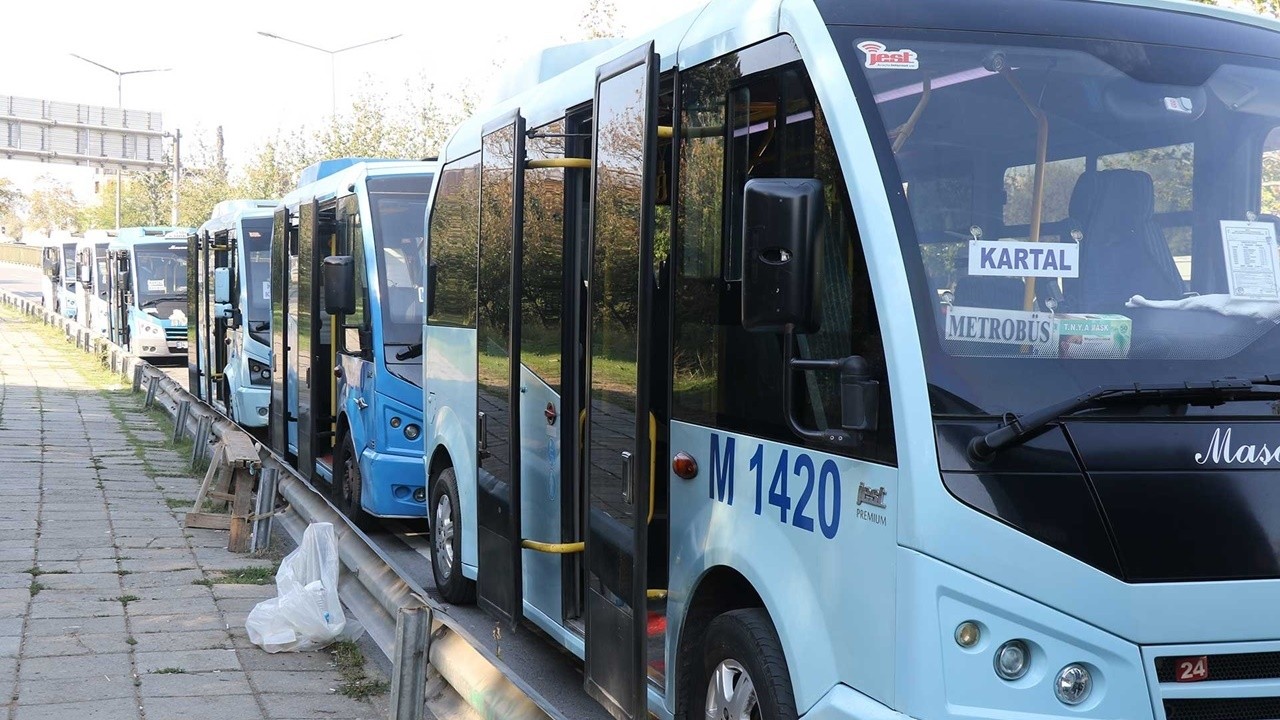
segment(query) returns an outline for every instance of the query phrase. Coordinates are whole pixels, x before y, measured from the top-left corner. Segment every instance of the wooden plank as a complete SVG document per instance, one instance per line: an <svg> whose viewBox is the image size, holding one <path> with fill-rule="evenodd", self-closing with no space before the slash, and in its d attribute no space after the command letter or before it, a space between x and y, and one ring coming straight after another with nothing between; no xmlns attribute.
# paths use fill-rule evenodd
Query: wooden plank
<svg viewBox="0 0 1280 720"><path fill-rule="evenodd" d="M248 520L252 507L252 492L254 478L244 470L237 470L234 474L235 491L231 509L230 526L230 536L227 550L237 553L248 552L251 538L251 527Z"/></svg>
<svg viewBox="0 0 1280 720"><path fill-rule="evenodd" d="M185 527L190 528L199 528L219 530L229 530L232 525L232 518L228 515L222 515L200 512L188 512L185 518Z"/></svg>
<svg viewBox="0 0 1280 720"><path fill-rule="evenodd" d="M214 500L220 500L225 502L229 502L233 501L235 496L231 493L217 492L212 491L208 493L208 498Z"/></svg>
<svg viewBox="0 0 1280 720"><path fill-rule="evenodd" d="M194 502L194 507L198 510L203 507L204 501L207 497L214 480L218 475L222 464L223 452L222 446L218 444L215 448L209 467L203 480Z"/></svg>

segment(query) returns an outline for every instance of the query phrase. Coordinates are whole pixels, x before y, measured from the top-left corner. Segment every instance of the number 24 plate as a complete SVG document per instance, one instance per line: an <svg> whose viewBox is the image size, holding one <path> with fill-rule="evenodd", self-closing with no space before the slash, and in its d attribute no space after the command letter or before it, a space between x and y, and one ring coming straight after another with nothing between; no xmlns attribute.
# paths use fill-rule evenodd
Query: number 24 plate
<svg viewBox="0 0 1280 720"><path fill-rule="evenodd" d="M1208 656L1198 656L1194 657L1183 657L1175 660L1175 679L1178 683L1203 681L1209 679Z"/></svg>

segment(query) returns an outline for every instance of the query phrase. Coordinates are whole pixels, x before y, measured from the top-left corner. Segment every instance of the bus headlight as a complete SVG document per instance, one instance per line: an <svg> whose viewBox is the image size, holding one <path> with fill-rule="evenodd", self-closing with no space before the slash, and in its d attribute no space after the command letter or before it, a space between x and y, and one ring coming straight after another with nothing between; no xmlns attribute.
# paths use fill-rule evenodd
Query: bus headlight
<svg viewBox="0 0 1280 720"><path fill-rule="evenodd" d="M410 423L404 427L404 434L405 438L411 441L415 441L420 435L420 427L416 424Z"/></svg>
<svg viewBox="0 0 1280 720"><path fill-rule="evenodd" d="M271 372L269 366L252 358L248 358L248 366L251 385L269 385L271 380Z"/></svg>
<svg viewBox="0 0 1280 720"><path fill-rule="evenodd" d="M165 330L157 324L150 322L143 321L138 323L139 333L144 337L148 337L165 338Z"/></svg>
<svg viewBox="0 0 1280 720"><path fill-rule="evenodd" d="M1063 668L1058 674L1054 684L1055 695L1062 703L1072 706L1078 705L1088 699L1092 689L1092 676L1089 670L1083 665L1079 663L1072 663Z"/></svg>

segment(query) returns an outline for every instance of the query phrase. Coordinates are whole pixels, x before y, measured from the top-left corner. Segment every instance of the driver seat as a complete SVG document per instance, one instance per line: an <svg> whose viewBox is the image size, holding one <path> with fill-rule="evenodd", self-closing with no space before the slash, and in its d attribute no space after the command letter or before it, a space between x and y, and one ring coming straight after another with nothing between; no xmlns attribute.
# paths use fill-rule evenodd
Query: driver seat
<svg viewBox="0 0 1280 720"><path fill-rule="evenodd" d="M1066 283L1070 312L1122 312L1126 302L1135 294L1151 300L1171 300L1181 298L1185 292L1185 285L1161 230L1154 222L1154 191L1152 177L1145 172L1125 169L1113 169L1084 174L1078 179L1070 201L1070 219L1084 233L1080 244L1079 277Z"/></svg>

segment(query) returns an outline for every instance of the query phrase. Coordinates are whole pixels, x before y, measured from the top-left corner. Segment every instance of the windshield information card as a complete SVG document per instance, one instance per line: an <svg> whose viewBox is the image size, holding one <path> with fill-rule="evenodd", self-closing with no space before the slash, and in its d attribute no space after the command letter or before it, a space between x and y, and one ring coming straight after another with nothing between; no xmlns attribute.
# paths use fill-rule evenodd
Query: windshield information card
<svg viewBox="0 0 1280 720"><path fill-rule="evenodd" d="M1277 255L1277 242L1274 224L1267 222L1229 221L1224 219L1221 223L1222 237L1230 294L1232 298L1280 302L1280 259Z"/></svg>

